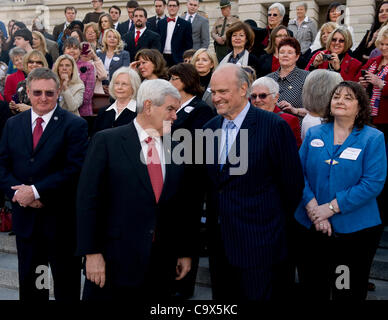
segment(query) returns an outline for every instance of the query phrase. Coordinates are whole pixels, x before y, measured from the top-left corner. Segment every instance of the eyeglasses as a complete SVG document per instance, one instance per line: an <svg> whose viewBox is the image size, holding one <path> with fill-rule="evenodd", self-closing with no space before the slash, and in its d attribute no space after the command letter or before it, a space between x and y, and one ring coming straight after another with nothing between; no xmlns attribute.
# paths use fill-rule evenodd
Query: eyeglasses
<svg viewBox="0 0 388 320"><path fill-rule="evenodd" d="M331 42L338 43L336 42L341 43L345 43L345 40L343 39L332 38Z"/></svg>
<svg viewBox="0 0 388 320"><path fill-rule="evenodd" d="M270 14L272 13L268 13L268 15L267 13L268 17L272 17L270 16L276 17L279 15L275 13Z"/></svg>
<svg viewBox="0 0 388 320"><path fill-rule="evenodd" d="M32 93L33 96L38 97L42 95L44 93L46 97L54 97L54 96L56 92L54 91L49 91L37 90L33 90Z"/></svg>
<svg viewBox="0 0 388 320"><path fill-rule="evenodd" d="M252 100L256 100L257 98L258 96L258 98L263 100L267 98L270 95L274 93L275 92L271 92L267 94L266 93L262 93L257 95L258 94L251 94L251 98Z"/></svg>
<svg viewBox="0 0 388 320"><path fill-rule="evenodd" d="M28 62L26 63L30 64L34 64L43 65L43 62L42 61L28 60Z"/></svg>

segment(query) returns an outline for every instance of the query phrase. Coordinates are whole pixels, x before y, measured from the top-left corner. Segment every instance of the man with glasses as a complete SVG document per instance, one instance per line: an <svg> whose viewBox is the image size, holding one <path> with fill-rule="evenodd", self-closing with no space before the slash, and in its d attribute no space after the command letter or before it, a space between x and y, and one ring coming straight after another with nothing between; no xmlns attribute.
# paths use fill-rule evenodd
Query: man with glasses
<svg viewBox="0 0 388 320"><path fill-rule="evenodd" d="M134 31L135 27L134 21L133 21L135 9L140 6L136 0L131 0L129 1L128 1L126 6L129 19L128 20L124 22L119 24L117 30L120 34L123 39L124 35L131 31Z"/></svg>
<svg viewBox="0 0 388 320"><path fill-rule="evenodd" d="M180 5L179 0L170 0L167 2L168 14L169 16L165 18L158 23L157 30L161 37L161 51L169 67L176 64L183 62L183 52L193 47L192 32L191 24L178 16L179 7Z"/></svg>
<svg viewBox="0 0 388 320"><path fill-rule="evenodd" d="M154 6L156 15L152 17L150 17L147 21L147 27L148 27L153 31L157 32L157 25L159 21L165 18L165 13L166 1L164 0L155 0L154 2Z"/></svg>
<svg viewBox="0 0 388 320"><path fill-rule="evenodd" d="M99 21L100 16L105 13L102 9L103 4L103 0L92 0L91 2L94 11L92 12L87 13L82 21L84 25L90 22L93 22L98 23Z"/></svg>
<svg viewBox="0 0 388 320"><path fill-rule="evenodd" d="M48 265L50 265L54 281L54 296L57 301L76 301L80 299L80 283L81 259L74 256L76 240L75 193L78 178L86 152L88 135L87 121L60 108L57 104L60 84L56 75L49 68L36 68L27 77L27 92L32 108L9 119L6 123L0 143L0 189L13 201L12 216L18 254L19 296L22 301L49 301L49 278Z"/></svg>
<svg viewBox="0 0 388 320"><path fill-rule="evenodd" d="M231 50L226 43L226 32L230 25L239 20L237 16L231 15L231 4L230 0L221 0L219 8L221 9L222 17L217 18L215 22L211 31L211 36L214 41L214 46L216 53L218 61L221 61Z"/></svg>

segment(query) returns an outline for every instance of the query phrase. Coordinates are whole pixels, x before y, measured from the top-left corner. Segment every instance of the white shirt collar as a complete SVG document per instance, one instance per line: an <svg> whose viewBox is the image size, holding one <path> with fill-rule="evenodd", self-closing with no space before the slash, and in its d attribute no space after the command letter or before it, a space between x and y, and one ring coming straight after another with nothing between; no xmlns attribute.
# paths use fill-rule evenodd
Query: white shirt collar
<svg viewBox="0 0 388 320"><path fill-rule="evenodd" d="M150 136L141 126L137 121L136 117L134 120L134 124L137 131L139 137L140 143L142 143ZM159 136L154 137L153 135L152 139L153 137L155 141L160 147L161 144L161 140L160 136Z"/></svg>
<svg viewBox="0 0 388 320"><path fill-rule="evenodd" d="M146 26L141 29L139 29L135 28L135 38L136 36L136 32L139 31L140 31L140 36L143 34L146 29Z"/></svg>
<svg viewBox="0 0 388 320"><path fill-rule="evenodd" d="M54 108L54 109L47 113L42 116L41 116L34 112L32 108L31 109L31 124L33 125L38 117L41 117L43 120L45 125L47 125L51 118L57 107L57 104Z"/></svg>
<svg viewBox="0 0 388 320"><path fill-rule="evenodd" d="M133 112L136 112L136 101L133 99L130 100L130 101L123 110L126 109L127 109ZM111 106L106 109L106 111L114 110L116 115L115 119L117 119L120 114L118 112L116 100Z"/></svg>
<svg viewBox="0 0 388 320"><path fill-rule="evenodd" d="M193 21L197 13L192 14L192 15L187 12L186 16L186 20L189 21L189 17L192 16L192 21Z"/></svg>
<svg viewBox="0 0 388 320"><path fill-rule="evenodd" d="M186 103L183 103L179 109L178 109L176 113L177 113L184 108L189 105L189 104L195 97L195 96L193 97L185 102Z"/></svg>

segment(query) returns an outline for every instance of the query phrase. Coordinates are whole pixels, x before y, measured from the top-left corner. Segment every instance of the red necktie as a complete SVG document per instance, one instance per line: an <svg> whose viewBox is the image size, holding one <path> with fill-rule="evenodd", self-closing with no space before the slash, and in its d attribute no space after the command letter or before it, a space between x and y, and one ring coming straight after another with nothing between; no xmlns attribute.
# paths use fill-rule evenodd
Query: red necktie
<svg viewBox="0 0 388 320"><path fill-rule="evenodd" d="M140 31L138 31L140 30L136 31L135 42L135 46L137 46L137 43L140 36Z"/></svg>
<svg viewBox="0 0 388 320"><path fill-rule="evenodd" d="M43 132L42 123L44 120L40 117L39 116L36 120L36 124L34 129L33 132L33 149L35 149L41 137Z"/></svg>
<svg viewBox="0 0 388 320"><path fill-rule="evenodd" d="M157 150L155 146L155 142L150 136L144 141L148 144L147 159L147 167L155 197L157 203L158 202L162 191L163 185L163 178L161 164L159 156Z"/></svg>
<svg viewBox="0 0 388 320"><path fill-rule="evenodd" d="M175 22L175 18L171 18L167 17L167 22L171 22L169 21Z"/></svg>

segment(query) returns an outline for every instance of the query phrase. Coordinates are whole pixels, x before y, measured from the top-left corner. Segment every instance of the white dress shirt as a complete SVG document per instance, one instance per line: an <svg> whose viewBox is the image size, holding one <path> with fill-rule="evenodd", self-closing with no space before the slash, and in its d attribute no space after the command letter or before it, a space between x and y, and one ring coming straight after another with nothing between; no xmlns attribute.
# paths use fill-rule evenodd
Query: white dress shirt
<svg viewBox="0 0 388 320"><path fill-rule="evenodd" d="M133 112L136 112L136 101L133 99L132 98L125 108L124 107L120 113L118 111L117 105L117 101L114 102L111 106L106 109L106 111L114 110L115 112L115 121L120 116L121 112L125 109L127 109Z"/></svg>
<svg viewBox="0 0 388 320"><path fill-rule="evenodd" d="M167 23L167 33L166 38L165 45L163 53L166 54L171 54L172 52L171 43L172 37L175 27L178 18L176 15L175 20L175 22L171 21Z"/></svg>
<svg viewBox="0 0 388 320"><path fill-rule="evenodd" d="M147 160L148 145L145 141L150 135L140 126L135 117L134 122L134 124L137 131L141 146L143 155L144 158L140 160L146 164ZM159 135L158 137L153 137L153 138L155 142L155 146L158 153L161 164L162 173L163 179L164 182L165 180L165 158L162 140Z"/></svg>
<svg viewBox="0 0 388 320"><path fill-rule="evenodd" d="M43 121L41 125L43 130L44 133L44 131L47 126L47 125L51 119L54 112L57 106L55 106L55 108L48 113L42 116L40 116L33 111L33 109L31 109L31 116L32 134L36 125L36 121L38 117L40 117L44 120ZM33 185L31 185L32 188L34 193L35 199L35 200L40 199L40 196L35 186ZM59 120L54 118L55 122L56 121ZM17 190L15 193L16 194Z"/></svg>
<svg viewBox="0 0 388 320"><path fill-rule="evenodd" d="M141 29L135 28L134 37L135 39L136 37L137 31L140 31L140 35L139 36L140 38L146 29L146 25L145 27Z"/></svg>
<svg viewBox="0 0 388 320"><path fill-rule="evenodd" d="M185 19L186 21L190 22L190 16L192 16L191 23L192 23L197 13L192 14L192 15L188 13L187 12Z"/></svg>

